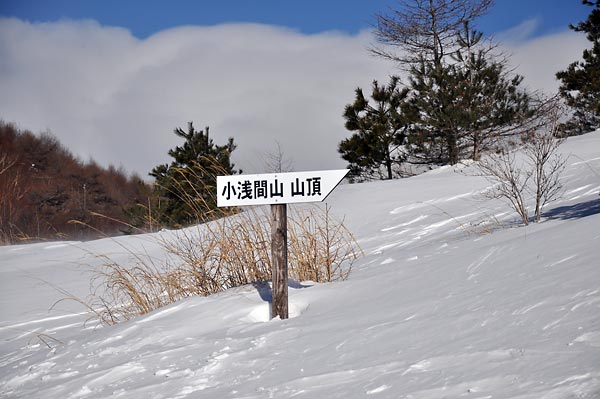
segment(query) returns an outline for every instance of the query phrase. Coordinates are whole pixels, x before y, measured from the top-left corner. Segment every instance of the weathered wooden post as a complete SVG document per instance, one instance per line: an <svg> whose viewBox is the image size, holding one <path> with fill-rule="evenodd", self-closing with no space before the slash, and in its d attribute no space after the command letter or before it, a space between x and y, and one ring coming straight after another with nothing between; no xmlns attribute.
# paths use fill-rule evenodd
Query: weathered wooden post
<svg viewBox="0 0 600 399"><path fill-rule="evenodd" d="M282 319L288 319L288 270L287 247L287 204L275 204L271 206L272 215L271 226L271 234L272 240L271 247L272 251L271 255L272 275L272 298L271 317L274 318L278 316Z"/></svg>
<svg viewBox="0 0 600 399"><path fill-rule="evenodd" d="M288 318L288 272L287 249L287 204L292 203L315 202L323 201L344 178L349 170L332 170L326 171L283 173L270 174L217 176L217 205L221 207L226 206L271 205L272 216L271 225L272 241L271 245L272 283L272 298L271 317Z"/></svg>

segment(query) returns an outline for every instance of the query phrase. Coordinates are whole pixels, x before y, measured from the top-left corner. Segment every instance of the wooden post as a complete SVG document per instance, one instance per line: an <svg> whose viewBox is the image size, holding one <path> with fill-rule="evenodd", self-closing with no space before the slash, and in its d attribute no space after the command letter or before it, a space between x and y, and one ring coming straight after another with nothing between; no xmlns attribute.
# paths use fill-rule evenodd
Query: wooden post
<svg viewBox="0 0 600 399"><path fill-rule="evenodd" d="M217 176L217 203L218 207L261 205L271 205L272 215L271 226L272 242L271 246L272 256L271 262L272 270L272 299L271 316L283 319L288 319L288 270L287 247L287 204L305 202L321 202L331 193L350 170L340 170L282 173L274 173L254 175L241 175ZM208 138L208 127L205 134Z"/></svg>
<svg viewBox="0 0 600 399"><path fill-rule="evenodd" d="M272 255L272 302L271 317L273 318L278 316L282 319L288 319L288 275L287 252L287 208L286 204L271 204L272 216L271 230L272 236L272 241L271 245Z"/></svg>

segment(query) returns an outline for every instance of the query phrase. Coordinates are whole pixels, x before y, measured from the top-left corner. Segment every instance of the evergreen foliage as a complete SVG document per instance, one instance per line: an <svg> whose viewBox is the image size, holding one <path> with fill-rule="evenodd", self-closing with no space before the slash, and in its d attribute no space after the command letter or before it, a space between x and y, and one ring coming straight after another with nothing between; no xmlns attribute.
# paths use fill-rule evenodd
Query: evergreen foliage
<svg viewBox="0 0 600 399"><path fill-rule="evenodd" d="M229 138L225 145L216 145L209 136L209 127L198 131L194 129L193 122L189 122L187 132L178 127L174 129L174 134L184 139L184 144L168 151L168 155L173 158L171 163L156 166L149 174L155 178L155 187L162 200L158 210L160 222L171 227L178 227L213 219L220 215L216 203L216 176L232 174L234 166L230 159L231 154L236 148L233 138Z"/></svg>
<svg viewBox="0 0 600 399"><path fill-rule="evenodd" d="M587 38L592 44L591 49L584 50L582 60L571 63L566 70L558 72L556 76L561 82L560 93L568 105L574 109L574 115L569 121L561 126L563 134L572 135L581 134L592 131L600 127L600 0L593 1L583 0L582 4L594 7L586 20L574 25L569 25L572 30L579 32L585 32Z"/></svg>
<svg viewBox="0 0 600 399"><path fill-rule="evenodd" d="M416 135L413 141L414 153L423 157L427 162L456 164L461 157L469 156L477 161L480 151L489 149L502 136L513 133L515 128L532 116L533 112L530 108L530 96L519 87L523 78L517 75L509 78L505 63L492 55L492 47L482 45L482 33L469 28L469 23L465 21L462 32L458 32L456 42L459 46L450 59L438 64L433 60L421 58L419 64L411 68L412 105L417 109L420 117L415 129Z"/></svg>
<svg viewBox="0 0 600 399"><path fill-rule="evenodd" d="M370 108L359 90L355 103L345 108L346 126L349 130L360 132L340 144L339 150L343 158L349 161L354 174L375 172L383 164L387 169L387 179L392 177L390 164L396 166L403 162L430 164L454 164L464 157L478 159L481 151L492 148L502 137L516 134L532 125L537 111L532 105L531 95L521 88L522 77L509 74L505 59L495 54L493 45L484 43L482 33L470 28L476 18L486 13L492 4L492 0L401 0L398 9L377 16L377 38L385 47L371 49L375 54L396 61L409 75L409 86L403 89L397 88L398 79L393 81L393 89L401 94L401 101L392 102L375 100L376 105ZM383 115L389 116L391 121L379 122ZM388 128L377 127L386 123ZM358 118L361 111L365 117Z"/></svg>
<svg viewBox="0 0 600 399"><path fill-rule="evenodd" d="M356 132L349 138L341 142L338 149L343 159L349 162L350 175L356 178L367 178L377 176L382 179L392 179L395 173L394 168L403 162L406 156L402 148L406 141L408 129L413 118L409 113L406 101L409 89L399 89L399 81L398 77L392 77L387 86L381 86L374 80L371 95L372 103L365 97L361 88L355 90L355 101L345 107L344 116L346 120L345 126L348 130Z"/></svg>

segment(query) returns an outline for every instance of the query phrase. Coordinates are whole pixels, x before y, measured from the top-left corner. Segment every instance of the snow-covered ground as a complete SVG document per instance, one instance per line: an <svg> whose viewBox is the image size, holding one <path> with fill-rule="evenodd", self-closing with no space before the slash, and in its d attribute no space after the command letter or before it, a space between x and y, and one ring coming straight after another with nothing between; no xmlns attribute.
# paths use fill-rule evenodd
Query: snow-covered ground
<svg viewBox="0 0 600 399"><path fill-rule="evenodd" d="M564 178L566 189L562 199L548 206L542 223L519 228L514 214L500 201L483 201L480 194L490 183L475 174L474 166L446 167L407 180L340 186L328 200L335 214L343 216L365 252L347 281L328 284L303 283L290 286L291 319L268 321L269 306L253 286L240 287L211 297L190 298L117 326L105 328L87 320L83 307L72 301L55 302L63 297L52 285L81 297L87 296L91 268L101 262L92 254L106 254L125 263L131 256L121 245L157 259L164 257L155 237L172 232L77 243L66 242L0 247L0 398L421 398L600 398L600 132L568 139L560 150L570 156Z"/></svg>

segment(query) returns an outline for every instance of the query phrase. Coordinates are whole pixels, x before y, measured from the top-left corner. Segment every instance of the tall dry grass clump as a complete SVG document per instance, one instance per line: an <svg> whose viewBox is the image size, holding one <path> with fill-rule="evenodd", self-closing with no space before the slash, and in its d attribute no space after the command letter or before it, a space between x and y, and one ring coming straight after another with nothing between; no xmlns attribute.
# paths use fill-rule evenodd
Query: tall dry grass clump
<svg viewBox="0 0 600 399"><path fill-rule="evenodd" d="M269 219L261 212L254 210L251 210L191 228L178 231L174 238L162 240L162 245L173 259L179 259L181 263L180 272L181 280L185 282L184 289L191 291L191 295L209 295L233 287L270 279L270 248Z"/></svg>
<svg viewBox="0 0 600 399"><path fill-rule="evenodd" d="M118 263L105 256L101 256L103 265L94 276L92 294L88 301L88 306L102 323L112 325L146 313L189 296L214 294L236 286L271 280L270 218L266 208L253 208L238 214L193 227L174 232L169 238L161 238L160 243L169 255L167 261L159 263L147 255L139 255L130 251L131 261L129 265ZM355 239L343 222L332 217L330 208L313 206L294 210L288 214L288 247L289 278L299 281L329 282L347 279L354 262L362 253Z"/></svg>
<svg viewBox="0 0 600 399"><path fill-rule="evenodd" d="M118 243L130 255L128 263L118 262L105 255L99 255L101 267L93 272L91 295L86 301L80 301L104 324L111 325L146 313L189 296L205 296L238 286L271 280L271 219L268 207L251 207L242 212L239 208L216 208L216 176L228 174L218 159L202 158L203 162L180 168L174 167L158 188L160 192L170 194L164 210L176 203L185 220L198 225L156 236L167 255L166 259L157 260L146 254L140 254ZM353 263L362 253L355 239L343 222L332 217L329 206L302 206L288 212L288 270L290 278L299 281L329 282L347 279ZM142 215L149 215L145 225L155 225L161 219L171 226L177 226L159 211L157 216L150 207Z"/></svg>
<svg viewBox="0 0 600 399"><path fill-rule="evenodd" d="M336 219L330 215L330 207L326 204L325 207L311 207L292 212L292 216L288 222L289 235L288 240L289 253L288 258L289 266L295 279L302 281L312 280L318 282L329 282L337 280L346 280L351 270L352 262L358 258L362 253L354 237L342 221Z"/></svg>

